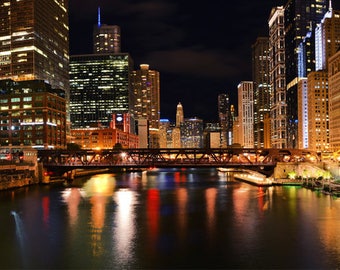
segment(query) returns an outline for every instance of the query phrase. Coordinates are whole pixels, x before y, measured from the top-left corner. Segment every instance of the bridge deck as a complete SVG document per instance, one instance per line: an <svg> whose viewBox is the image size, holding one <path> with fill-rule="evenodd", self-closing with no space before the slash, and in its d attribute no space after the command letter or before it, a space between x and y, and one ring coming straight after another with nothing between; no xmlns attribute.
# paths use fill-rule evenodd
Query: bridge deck
<svg viewBox="0 0 340 270"><path fill-rule="evenodd" d="M145 168L156 167L163 168L186 167L203 167L250 168L258 171L271 172L278 162L285 161L292 161L295 159L305 159L310 156L310 152L296 151L295 152L285 149L228 148L200 149L195 148L185 149L181 148L177 149L117 149L96 151L94 150L81 150L77 151L59 150L39 150L38 155L39 159L47 170L61 173L78 168L133 168Z"/></svg>

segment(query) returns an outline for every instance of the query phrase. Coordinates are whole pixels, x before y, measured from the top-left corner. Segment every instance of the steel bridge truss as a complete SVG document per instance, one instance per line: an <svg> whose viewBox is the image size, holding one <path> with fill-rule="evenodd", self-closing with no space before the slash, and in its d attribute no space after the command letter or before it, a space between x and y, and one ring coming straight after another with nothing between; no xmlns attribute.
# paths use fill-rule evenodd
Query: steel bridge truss
<svg viewBox="0 0 340 270"><path fill-rule="evenodd" d="M277 162L290 161L294 161L297 159L304 159L311 154L300 151L293 153L289 150L278 149L234 148L191 148L185 149L181 148L171 149L165 148L163 149L122 149L102 150L98 151L94 150L81 150L77 151L63 150L39 150L38 155L40 162L42 162L44 167L50 171L54 171L65 172L77 168L92 168L96 167L107 168L147 168L156 167L160 168L189 167L213 167L236 168L242 167L255 169L259 171L273 170Z"/></svg>

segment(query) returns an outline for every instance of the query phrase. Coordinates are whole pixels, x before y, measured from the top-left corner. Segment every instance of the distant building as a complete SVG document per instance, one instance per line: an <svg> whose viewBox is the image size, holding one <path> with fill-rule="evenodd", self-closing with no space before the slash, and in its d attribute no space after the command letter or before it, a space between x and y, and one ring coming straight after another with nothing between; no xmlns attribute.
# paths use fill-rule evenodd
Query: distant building
<svg viewBox="0 0 340 270"><path fill-rule="evenodd" d="M109 25L103 24L101 23L100 8L98 8L98 21L93 30L93 52L94 54L99 53L99 54L106 53L120 53L121 51L121 38L120 27L117 25Z"/></svg>
<svg viewBox="0 0 340 270"><path fill-rule="evenodd" d="M285 69L285 57L284 12L284 8L281 6L272 9L268 22L269 26L269 41L270 63L270 85L271 91L270 100L271 108L270 112L271 126L271 147L276 148L287 148L287 111L286 92Z"/></svg>
<svg viewBox="0 0 340 270"><path fill-rule="evenodd" d="M179 102L177 106L176 113L176 127L180 127L181 123L184 122L184 112L182 104Z"/></svg>
<svg viewBox="0 0 340 270"><path fill-rule="evenodd" d="M120 144L124 148L138 148L139 146L138 136L134 134L128 133L118 129L109 128L105 127L99 127L95 128L80 128L71 130L72 143L78 144L84 149L112 149L116 144Z"/></svg>
<svg viewBox="0 0 340 270"><path fill-rule="evenodd" d="M335 55L340 46L340 11L333 11L330 0L328 10L321 21L317 26L315 30L316 47L316 72L311 72L308 76L308 110L309 114L308 118L309 144L309 148L320 152L329 151L332 147L330 136L330 121L334 127L336 112L334 104L336 104L336 91L334 91L334 80L332 83L332 88L331 100L329 96L328 80L332 73L328 74L328 70L329 60L332 55ZM332 106L332 114L335 113L334 115L330 116L330 106ZM334 69L334 61L332 66Z"/></svg>
<svg viewBox="0 0 340 270"><path fill-rule="evenodd" d="M221 148L221 128L219 123L207 123L204 129L203 134L203 147L208 148Z"/></svg>
<svg viewBox="0 0 340 270"><path fill-rule="evenodd" d="M254 83L251 81L242 81L238 86L238 118L240 126L240 132L241 146L247 148L254 148L254 134L253 130L254 124L253 126L254 120L254 97L253 93L254 89Z"/></svg>
<svg viewBox="0 0 340 270"><path fill-rule="evenodd" d="M184 121L184 112L182 104L179 102L176 108L176 121L175 126L172 130L171 137L172 135L172 148L180 148L182 147L181 136L181 125Z"/></svg>
<svg viewBox="0 0 340 270"><path fill-rule="evenodd" d="M180 148L182 147L181 140L181 131L180 127L175 126L172 130L171 136L172 138L172 148Z"/></svg>
<svg viewBox="0 0 340 270"><path fill-rule="evenodd" d="M0 64L0 79L11 79L15 81L42 80L50 84L53 89L61 89L65 91L67 99L69 92L69 76L68 72L69 58L69 31L68 8L67 1L61 0L47 1L28 0L24 1L1 1L0 4Z"/></svg>
<svg viewBox="0 0 340 270"><path fill-rule="evenodd" d="M68 72L69 66L69 32L68 1L62 0L46 1L27 0L23 1L0 1L0 80L9 79L16 81L32 81L40 80L49 84L52 89L61 89L65 93L67 120L69 126L69 76ZM45 139L44 144L51 145ZM56 143L63 145L64 141Z"/></svg>
<svg viewBox="0 0 340 270"><path fill-rule="evenodd" d="M198 118L189 118L183 120L185 121L181 123L180 131L181 141L181 147L184 148L202 148L203 146L203 120Z"/></svg>
<svg viewBox="0 0 340 270"><path fill-rule="evenodd" d="M328 71L329 87L329 118L330 140L330 144L331 150L336 151L340 151L340 48L335 54L329 58L329 67Z"/></svg>
<svg viewBox="0 0 340 270"><path fill-rule="evenodd" d="M162 148L172 148L172 130L170 121L167 119L160 119L159 138L159 147Z"/></svg>
<svg viewBox="0 0 340 270"><path fill-rule="evenodd" d="M298 148L301 149L308 149L309 145L309 139L308 141L309 131L309 118L308 120L309 114L309 104L308 95L307 78L303 78L301 77L298 84L298 117L300 121L299 120L298 127L298 138L299 136L298 144ZM313 106L310 107L313 108Z"/></svg>
<svg viewBox="0 0 340 270"><path fill-rule="evenodd" d="M149 69L149 65L145 64L141 64L139 70L134 70L132 73L132 82L133 91L135 99L134 110L135 119L146 118L149 122L149 128L159 129L160 113L160 76L158 71L152 70Z"/></svg>
<svg viewBox="0 0 340 270"><path fill-rule="evenodd" d="M271 148L271 124L270 115L265 113L263 122L264 126L264 143L263 147L266 148Z"/></svg>
<svg viewBox="0 0 340 270"><path fill-rule="evenodd" d="M298 53L300 44L306 36L310 29L315 27L322 19L327 10L327 4L328 0L289 0L284 7L284 30L285 40L284 44L285 54L285 68L284 66L285 74L286 91L287 117L287 148L298 148L298 84L299 80L298 61L299 54Z"/></svg>
<svg viewBox="0 0 340 270"><path fill-rule="evenodd" d="M137 127L138 132L139 144L139 148L149 148L149 123L147 119L144 119L140 118L137 123L138 123L138 129Z"/></svg>
<svg viewBox="0 0 340 270"><path fill-rule="evenodd" d="M49 149L52 148L66 148L66 106L65 91L58 89L54 89L48 84L41 80L34 80L14 82L13 80L0 80L0 145L5 146L31 146L35 148Z"/></svg>
<svg viewBox="0 0 340 270"><path fill-rule="evenodd" d="M328 61L329 57L330 57L336 53L340 46L340 11L334 11L330 5L329 9L321 21L317 26L315 30L315 38L316 42L315 46L316 54L316 70L328 70Z"/></svg>
<svg viewBox="0 0 340 270"><path fill-rule="evenodd" d="M241 133L242 133L240 122L238 117L235 117L233 121L233 144L231 145L240 145L240 147L243 143L242 137Z"/></svg>
<svg viewBox="0 0 340 270"><path fill-rule="evenodd" d="M149 148L159 148L159 133L160 111L160 76L158 71L152 70L149 69L149 65L145 64L141 64L139 70L133 70L131 77L131 81L135 100L134 107L134 115L136 120L141 119L147 119L149 128Z"/></svg>
<svg viewBox="0 0 340 270"><path fill-rule="evenodd" d="M119 113L118 114L114 114L112 115L112 119L110 123L110 127L114 129L117 129L123 131L127 133L135 133L131 131L135 130L134 129L133 123L131 123L131 115L128 113L122 113L124 114Z"/></svg>
<svg viewBox="0 0 340 270"><path fill-rule="evenodd" d="M133 69L133 63L129 53L120 53L118 54L97 54L77 55L71 56L70 67L70 86L71 90L70 103L71 118L72 128L83 128L100 125L109 127L113 114L129 114L132 118L133 112L134 96L131 85L130 75ZM133 123L133 118L130 122Z"/></svg>
<svg viewBox="0 0 340 270"><path fill-rule="evenodd" d="M230 102L229 95L227 94L219 94L218 97L218 115L219 119L220 135L220 145L217 147L227 147L227 146L232 144L232 122Z"/></svg>
<svg viewBox="0 0 340 270"><path fill-rule="evenodd" d="M269 63L270 65L269 46L269 41L268 37L258 37L256 41L252 46L252 74L254 85L254 147L264 147L264 119L266 114L270 115L270 97L271 91L270 84Z"/></svg>
<svg viewBox="0 0 340 270"><path fill-rule="evenodd" d="M308 90L308 148L312 150L320 152L325 151L329 151L330 146L329 143L329 121L328 98L328 75L326 71L316 71L308 74L307 84Z"/></svg>

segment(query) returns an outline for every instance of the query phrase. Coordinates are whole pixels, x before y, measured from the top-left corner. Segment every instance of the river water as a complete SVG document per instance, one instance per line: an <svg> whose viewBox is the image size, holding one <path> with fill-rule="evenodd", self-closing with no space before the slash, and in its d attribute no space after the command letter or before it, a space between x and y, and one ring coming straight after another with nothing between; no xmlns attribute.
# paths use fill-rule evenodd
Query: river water
<svg viewBox="0 0 340 270"><path fill-rule="evenodd" d="M187 169L185 170L156 170L142 173L138 172L96 175L76 180L71 186L62 184L35 186L0 192L0 268L79 269L158 269L162 268L181 269L241 268L312 269L340 269L340 199L299 187L257 187L233 180L227 174L212 170Z"/></svg>

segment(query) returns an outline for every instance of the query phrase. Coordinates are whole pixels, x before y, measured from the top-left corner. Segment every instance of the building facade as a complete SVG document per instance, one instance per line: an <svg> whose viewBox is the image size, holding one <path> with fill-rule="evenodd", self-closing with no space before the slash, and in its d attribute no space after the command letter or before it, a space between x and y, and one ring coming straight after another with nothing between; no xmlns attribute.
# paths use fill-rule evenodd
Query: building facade
<svg viewBox="0 0 340 270"><path fill-rule="evenodd" d="M54 89L48 84L41 80L33 80L16 82L12 80L0 80L0 146L30 146L41 149L66 148L66 105L65 92L62 90Z"/></svg>
<svg viewBox="0 0 340 270"><path fill-rule="evenodd" d="M141 64L139 70L134 70L131 75L131 82L133 90L133 94L135 99L134 106L134 116L137 121L140 119L145 119L148 121L149 131L149 142L148 144L150 148L159 148L159 136L160 114L160 81L159 72L154 70L149 70L149 65L145 64Z"/></svg>
<svg viewBox="0 0 340 270"><path fill-rule="evenodd" d="M338 50L336 54L335 54L329 58L328 78L329 82L329 118L330 140L330 147L332 151L340 151L340 50Z"/></svg>
<svg viewBox="0 0 340 270"><path fill-rule="evenodd" d="M70 105L72 128L83 128L100 125L109 127L113 114L129 114L132 118L133 112L134 96L131 85L130 75L133 69L133 64L130 55L126 53L118 54L97 54L79 55L71 56L70 67L70 86L71 90ZM130 122L133 123L133 118Z"/></svg>
<svg viewBox="0 0 340 270"><path fill-rule="evenodd" d="M219 94L218 97L218 112L220 131L220 143L219 147L224 147L224 148L232 144L232 122L230 104L230 99L228 94Z"/></svg>
<svg viewBox="0 0 340 270"><path fill-rule="evenodd" d="M184 148L202 148L203 146L203 120L198 118L189 118L183 120L185 121L181 123L180 131L181 141L181 147Z"/></svg>
<svg viewBox="0 0 340 270"><path fill-rule="evenodd" d="M270 92L271 94L270 85L269 67L270 62L269 47L269 37L258 37L256 41L252 46L252 74L254 85L254 147L264 147L264 119L266 114L270 115Z"/></svg>
<svg viewBox="0 0 340 270"><path fill-rule="evenodd" d="M71 132L72 142L79 145L84 149L113 149L116 144L120 144L124 148L138 148L139 146L138 136L134 134L128 133L118 129L104 127L102 128L88 128L84 129L82 128L76 129L72 129Z"/></svg>
<svg viewBox="0 0 340 270"><path fill-rule="evenodd" d="M98 9L98 21L93 30L93 52L94 54L99 53L99 54L106 53L120 53L121 51L121 36L120 27L117 25L112 25L102 24L101 21L100 6Z"/></svg>
<svg viewBox="0 0 340 270"><path fill-rule="evenodd" d="M254 93L253 95L254 89L254 83L251 81L242 81L238 86L238 119L240 127L240 132L241 146L247 148L254 148Z"/></svg>
<svg viewBox="0 0 340 270"><path fill-rule="evenodd" d="M299 80L298 67L298 53L299 47L304 38L310 30L311 26L314 28L316 24L320 22L327 10L327 0L288 0L284 8L284 22L285 44L285 68L286 90L287 112L287 148L298 148L298 85Z"/></svg>
<svg viewBox="0 0 340 270"><path fill-rule="evenodd" d="M308 149L309 145L308 137L309 135L308 122L309 113L309 109L308 102L309 104L308 95L307 78L303 78L301 77L298 84L298 115L299 119L298 126L298 138L299 136L298 144L298 148L301 149Z"/></svg>
<svg viewBox="0 0 340 270"><path fill-rule="evenodd" d="M329 142L329 120L328 97L328 75L326 71L316 71L308 74L307 80L308 96L308 148L312 150L320 152L329 151L330 147Z"/></svg>
<svg viewBox="0 0 340 270"><path fill-rule="evenodd" d="M315 30L315 36L316 44L315 48L316 52L316 70L328 70L328 58L335 54L340 46L340 11L333 10L330 5L329 9L322 20L317 26Z"/></svg>
<svg viewBox="0 0 340 270"><path fill-rule="evenodd" d="M24 1L0 1L0 8L0 79L11 79L16 81L39 80L43 80L52 86L52 88L64 90L68 97L69 90L69 77L68 73L69 57L69 40L68 17L68 0L26 0Z"/></svg>
<svg viewBox="0 0 340 270"><path fill-rule="evenodd" d="M269 41L270 63L270 87L271 91L270 98L271 110L270 108L271 130L271 147L276 148L287 148L287 114L286 91L285 68L285 57L284 14L284 9L281 5L280 7L272 8L268 23L269 27Z"/></svg>
<svg viewBox="0 0 340 270"><path fill-rule="evenodd" d="M154 70L150 70L148 64L141 64L139 70L134 70L132 73L131 80L135 99L134 110L134 114L136 119L141 118L146 118L149 122L149 127L155 129L159 129L160 113L160 81L159 72Z"/></svg>

